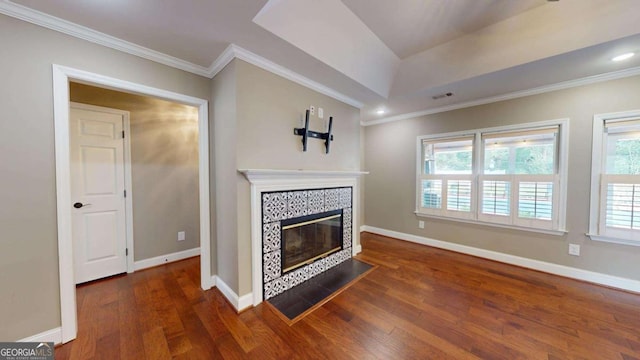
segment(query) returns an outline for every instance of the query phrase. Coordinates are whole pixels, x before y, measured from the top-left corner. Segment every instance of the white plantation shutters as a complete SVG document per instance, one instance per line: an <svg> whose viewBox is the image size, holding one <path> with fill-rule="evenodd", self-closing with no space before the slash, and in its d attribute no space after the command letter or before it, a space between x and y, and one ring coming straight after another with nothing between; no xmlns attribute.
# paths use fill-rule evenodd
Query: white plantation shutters
<svg viewBox="0 0 640 360"><path fill-rule="evenodd" d="M552 214L553 182L543 181L524 181L519 182L518 199L518 217L531 219L552 220Z"/></svg>
<svg viewBox="0 0 640 360"><path fill-rule="evenodd" d="M559 188L558 165L558 145L559 125L508 132L482 133L483 169L480 179L481 193L479 219L490 222L546 229L553 229L557 227L554 211L557 206L557 197L554 197L555 189Z"/></svg>
<svg viewBox="0 0 640 360"><path fill-rule="evenodd" d="M592 219L591 232L598 236L611 240L640 245L640 121L638 117L633 116L628 118L606 119L596 118L594 125L594 157L593 178L599 179L600 183L596 196L597 209L592 209ZM596 135L601 137L601 154L597 154L597 142ZM594 227L596 220L598 225ZM593 214L597 214L596 219Z"/></svg>
<svg viewBox="0 0 640 360"><path fill-rule="evenodd" d="M604 209L605 215L604 223L606 227L621 229L636 230L640 230L640 184L636 183L625 183L625 179L621 179L617 181L614 178L612 182L606 182L605 201L606 204Z"/></svg>
<svg viewBox="0 0 640 360"><path fill-rule="evenodd" d="M471 208L471 194L472 180L454 180L452 179L447 181L447 210L457 211L462 212L470 212Z"/></svg>
<svg viewBox="0 0 640 360"><path fill-rule="evenodd" d="M565 181L566 177L568 119L541 122L437 135L418 136L418 148L416 214L476 223L490 224L555 234L564 234L566 187Z"/></svg>
<svg viewBox="0 0 640 360"><path fill-rule="evenodd" d="M464 137L449 138L426 141L421 142L422 154L420 181L420 194L419 205L420 211L427 214L467 219L472 218L473 168L473 136L462 136Z"/></svg>
<svg viewBox="0 0 640 360"><path fill-rule="evenodd" d="M510 216L511 182L502 180L490 180L486 179L482 181L482 206L481 211L483 214L487 214L501 216Z"/></svg>

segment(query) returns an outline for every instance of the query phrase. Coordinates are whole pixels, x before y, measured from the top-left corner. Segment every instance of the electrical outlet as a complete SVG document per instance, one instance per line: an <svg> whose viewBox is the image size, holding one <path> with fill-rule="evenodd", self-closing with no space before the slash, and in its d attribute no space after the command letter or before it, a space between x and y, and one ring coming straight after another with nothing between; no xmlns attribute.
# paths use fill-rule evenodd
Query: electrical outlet
<svg viewBox="0 0 640 360"><path fill-rule="evenodd" d="M309 109L310 111L310 115L315 115L315 106L311 105Z"/></svg>
<svg viewBox="0 0 640 360"><path fill-rule="evenodd" d="M418 226L420 229L424 229L425 223L424 225L424 221L420 220Z"/></svg>
<svg viewBox="0 0 640 360"><path fill-rule="evenodd" d="M178 234L178 239L176 240L180 241L184 241L186 237L185 231L179 231Z"/></svg>
<svg viewBox="0 0 640 360"><path fill-rule="evenodd" d="M322 119L323 117L323 108L319 107L321 108L318 108L318 118Z"/></svg>
<svg viewBox="0 0 640 360"><path fill-rule="evenodd" d="M580 256L580 245L576 244L569 244L569 254L575 256Z"/></svg>

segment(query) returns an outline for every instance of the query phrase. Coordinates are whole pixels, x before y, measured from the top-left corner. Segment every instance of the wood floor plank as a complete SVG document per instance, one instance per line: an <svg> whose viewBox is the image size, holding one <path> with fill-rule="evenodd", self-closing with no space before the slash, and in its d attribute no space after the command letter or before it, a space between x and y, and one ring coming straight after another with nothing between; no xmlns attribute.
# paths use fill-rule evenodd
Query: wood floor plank
<svg viewBox="0 0 640 360"><path fill-rule="evenodd" d="M254 312L256 316L263 320L268 327L273 331L274 335L286 341L287 345L292 348L296 357L303 359L317 359L328 360L336 357L330 357L331 351L323 351L323 349L330 348L330 343L326 338L303 322L298 322L291 326L287 323L281 320L280 316L274 313L276 310L272 307L262 304L249 311Z"/></svg>
<svg viewBox="0 0 640 360"><path fill-rule="evenodd" d="M143 333L143 340L145 352L148 359L171 359L171 354L163 329L159 327L157 327Z"/></svg>
<svg viewBox="0 0 640 360"><path fill-rule="evenodd" d="M345 357L356 359L378 359L374 353L366 346L356 340L352 333L353 329L349 327L343 326L343 321L333 314L327 311L323 312L324 308L320 308L316 312L312 313L304 319L314 329L325 336L332 344L343 352Z"/></svg>
<svg viewBox="0 0 640 360"><path fill-rule="evenodd" d="M241 348L247 353L252 350L257 346L252 332L246 324L242 322L234 311L227 302L218 298L214 305L217 315L222 321L228 330Z"/></svg>
<svg viewBox="0 0 640 360"><path fill-rule="evenodd" d="M216 288L204 292L199 287L199 261L198 257L128 274L77 286L78 322L78 339L55 349L56 359L314 359L323 360L346 359L602 359L640 360L640 294L629 293L478 258L375 235L362 233L363 250L359 258L381 266L292 326L274 313L274 308L263 304L238 314Z"/></svg>

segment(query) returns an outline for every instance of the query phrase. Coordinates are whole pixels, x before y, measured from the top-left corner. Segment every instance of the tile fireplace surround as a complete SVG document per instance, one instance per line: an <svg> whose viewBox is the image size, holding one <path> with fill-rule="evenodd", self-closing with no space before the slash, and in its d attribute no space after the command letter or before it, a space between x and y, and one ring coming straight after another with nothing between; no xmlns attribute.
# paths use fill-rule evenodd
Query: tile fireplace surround
<svg viewBox="0 0 640 360"><path fill-rule="evenodd" d="M367 173L358 171L326 171L249 169L240 171L251 183L252 288L253 306L301 283L345 261L360 251L357 228L358 198L358 177ZM285 274L281 274L280 265L280 221L306 215L311 215L339 209L343 210L343 249L315 262Z"/></svg>
<svg viewBox="0 0 640 360"><path fill-rule="evenodd" d="M308 189L288 191L268 192L262 192L262 211L263 229L262 233L263 243L262 249L263 263L263 298L267 300L349 259L352 255L352 187L341 187L337 188ZM281 273L281 253L282 247L281 234L281 221L308 215L320 214L333 210L342 210L343 223L342 250L285 274Z"/></svg>

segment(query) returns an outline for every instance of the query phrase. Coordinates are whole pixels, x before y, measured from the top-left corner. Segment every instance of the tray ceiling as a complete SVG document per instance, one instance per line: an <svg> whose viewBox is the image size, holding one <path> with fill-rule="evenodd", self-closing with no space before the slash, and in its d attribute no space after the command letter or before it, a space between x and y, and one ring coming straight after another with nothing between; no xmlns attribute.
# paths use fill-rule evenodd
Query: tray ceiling
<svg viewBox="0 0 640 360"><path fill-rule="evenodd" d="M640 66L640 55L624 63L611 63L609 58L623 51L640 51L640 24L637 20L640 4L638 0L563 0L551 2L543 0L409 0L397 1L375 0L212 0L161 1L157 0L120 1L38 0L0 0L0 11L9 14L32 12L37 17L53 17L68 27L76 24L181 60L201 69L210 68L231 44L268 62L334 91L354 104L362 103L361 118L363 122L450 107L458 104L478 102L511 93L633 68ZM454 96L437 101L431 98L442 92L453 92ZM381 107L387 112L383 115L376 114Z"/></svg>

